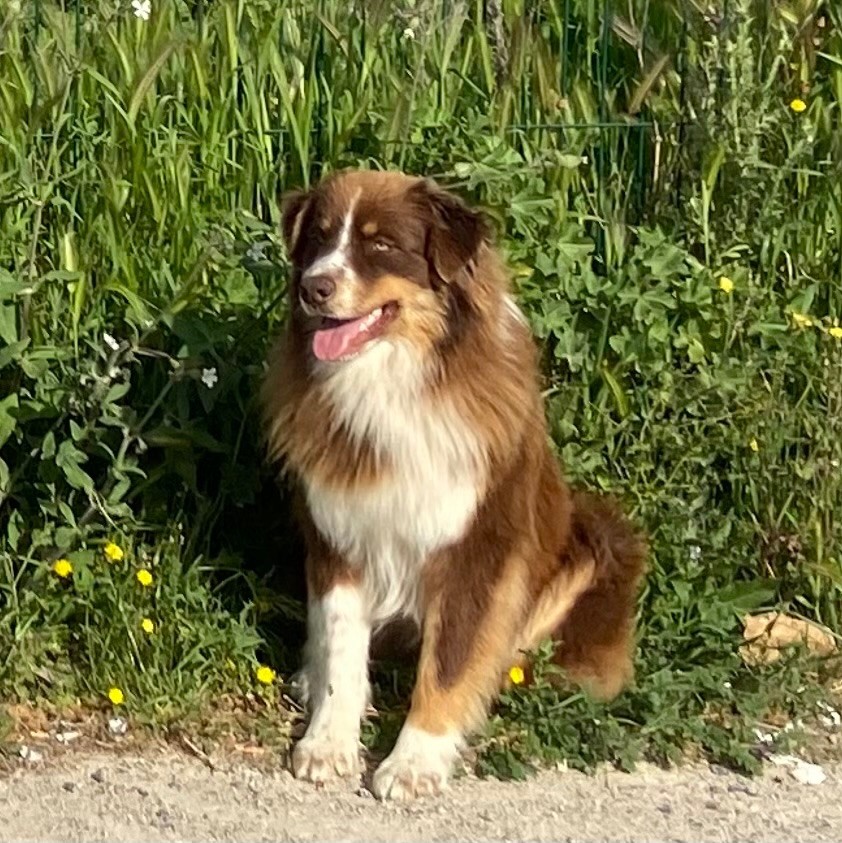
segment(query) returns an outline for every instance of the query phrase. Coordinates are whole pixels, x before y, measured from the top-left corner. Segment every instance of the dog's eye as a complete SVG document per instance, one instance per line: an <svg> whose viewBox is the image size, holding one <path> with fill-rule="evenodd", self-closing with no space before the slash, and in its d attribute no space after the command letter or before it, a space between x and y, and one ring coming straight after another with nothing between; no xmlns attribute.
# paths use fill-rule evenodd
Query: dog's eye
<svg viewBox="0 0 842 843"><path fill-rule="evenodd" d="M386 241L381 239L377 239L372 242L372 247L374 251L383 252L387 251L391 248L390 244Z"/></svg>

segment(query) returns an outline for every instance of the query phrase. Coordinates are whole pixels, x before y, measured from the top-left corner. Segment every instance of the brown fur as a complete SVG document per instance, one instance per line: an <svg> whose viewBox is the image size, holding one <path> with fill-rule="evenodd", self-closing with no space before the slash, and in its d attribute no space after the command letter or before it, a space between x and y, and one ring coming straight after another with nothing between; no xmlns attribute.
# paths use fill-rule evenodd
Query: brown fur
<svg viewBox="0 0 842 843"><path fill-rule="evenodd" d="M387 329L418 347L430 363L431 373L423 399L432 408L445 401L477 436L483 451L477 462L481 480L478 512L460 541L433 554L423 570L421 654L409 721L436 734L454 728L463 732L478 726L506 671L549 635L559 641L557 656L573 678L601 697L616 694L631 678L634 606L646 554L643 542L612 502L568 490L549 446L540 393L534 347L526 325L512 316L504 299L509 283L482 218L458 199L426 181L391 173L351 173L331 178L308 196L295 195L285 206L283 228L295 266L291 295L297 296L301 267L314 257L321 231L335 231L352 196L359 197L356 213L361 223L352 248L361 286L350 292L361 313L388 301L399 301L401 317ZM270 454L300 478L313 477L349 493L384 481L394 470L388 455L338 425L322 383L314 376L307 320L294 308L290 330L271 357L263 394ZM333 582L349 580L355 570L309 525L308 579L312 593L323 594ZM372 237L393 238L403 244L387 265L364 244Z"/></svg>

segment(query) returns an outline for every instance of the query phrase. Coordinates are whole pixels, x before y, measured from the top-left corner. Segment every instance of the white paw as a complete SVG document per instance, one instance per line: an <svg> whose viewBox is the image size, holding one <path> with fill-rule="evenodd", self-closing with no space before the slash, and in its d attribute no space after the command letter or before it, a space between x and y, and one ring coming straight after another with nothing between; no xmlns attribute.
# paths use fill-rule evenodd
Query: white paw
<svg viewBox="0 0 842 843"><path fill-rule="evenodd" d="M408 801L419 797L439 795L447 786L453 762L457 753L457 743L451 735L436 736L409 726L405 726L392 753L385 759L374 774L372 790L377 797L385 800Z"/></svg>
<svg viewBox="0 0 842 843"><path fill-rule="evenodd" d="M305 735L293 749L293 771L296 778L316 783L321 783L339 778L359 777L362 770L359 741L355 737L336 739Z"/></svg>
<svg viewBox="0 0 842 843"><path fill-rule="evenodd" d="M447 786L448 771L440 769L423 769L416 760L409 758L390 759L386 759L376 771L373 778L373 792L379 799L401 801L410 801L419 797L439 795Z"/></svg>

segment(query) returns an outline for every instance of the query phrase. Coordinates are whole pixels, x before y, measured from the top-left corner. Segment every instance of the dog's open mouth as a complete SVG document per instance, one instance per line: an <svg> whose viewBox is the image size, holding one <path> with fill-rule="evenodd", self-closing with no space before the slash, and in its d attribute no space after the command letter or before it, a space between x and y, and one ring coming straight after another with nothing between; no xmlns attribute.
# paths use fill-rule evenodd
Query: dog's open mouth
<svg viewBox="0 0 842 843"><path fill-rule="evenodd" d="M395 318L398 308L397 303L390 302L361 317L346 319L338 319L325 317L313 336L312 346L315 357L323 361L340 361L354 356L368 343L380 337L390 322Z"/></svg>

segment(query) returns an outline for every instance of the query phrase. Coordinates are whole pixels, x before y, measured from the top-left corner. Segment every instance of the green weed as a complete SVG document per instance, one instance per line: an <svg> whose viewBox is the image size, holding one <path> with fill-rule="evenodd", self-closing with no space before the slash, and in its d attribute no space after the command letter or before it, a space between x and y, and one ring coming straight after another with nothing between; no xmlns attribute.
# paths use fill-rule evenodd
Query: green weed
<svg viewBox="0 0 842 843"><path fill-rule="evenodd" d="M101 699L112 684L125 690L126 705L154 720L194 709L216 693L254 690L256 664L293 667L301 633L300 547L286 505L262 459L253 400L269 336L283 319L286 260L277 235L279 193L343 166L396 167L436 176L489 210L513 272L517 295L542 348L551 434L568 473L580 484L620 493L652 538L651 570L641 604L642 657L637 688L608 708L546 690L511 692L493 726L489 769L510 771L536 753L586 765L600 758L672 757L674 749L695 742L713 756L748 767L746 723L801 683L796 667L777 674L751 674L736 658L743 613L775 607L840 628L842 403L842 17L834 4L733 2L723 15L673 0L637 0L627 3L504 1L498 19L487 20L483 3L415 0L398 3L155 0L148 22L112 1L44 2L0 5L0 694L9 699ZM109 539L126 548L126 559L113 566L101 554ZM143 565L155 576L150 590L131 577ZM73 574L61 579L51 566L69 559ZM526 733L509 737L515 720Z"/></svg>

